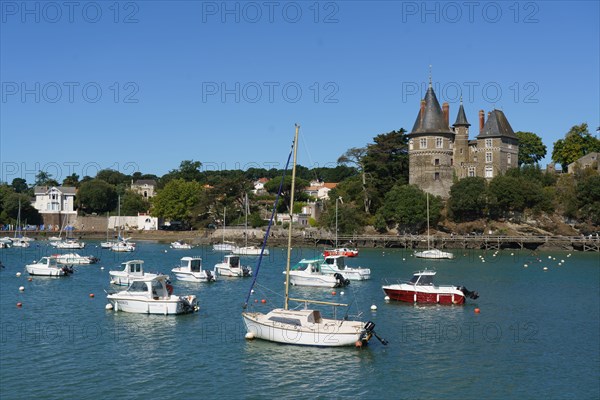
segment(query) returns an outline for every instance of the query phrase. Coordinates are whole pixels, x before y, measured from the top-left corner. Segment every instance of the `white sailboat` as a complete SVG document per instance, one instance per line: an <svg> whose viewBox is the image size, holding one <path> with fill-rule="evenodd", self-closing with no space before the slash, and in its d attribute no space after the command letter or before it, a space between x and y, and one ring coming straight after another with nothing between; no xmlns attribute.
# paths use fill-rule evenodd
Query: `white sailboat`
<svg viewBox="0 0 600 400"><path fill-rule="evenodd" d="M17 224L14 235L14 237L12 240L12 246L15 247L27 248L31 246L30 245L29 241L24 238L21 233L21 200L19 199L18 205Z"/></svg>
<svg viewBox="0 0 600 400"><path fill-rule="evenodd" d="M427 202L427 250L422 251L414 253L415 257L419 258L434 259L453 259L455 254L443 251L439 249L432 249L430 243L430 229L429 218L430 220L429 213L429 192L426 196Z"/></svg>
<svg viewBox="0 0 600 400"><path fill-rule="evenodd" d="M107 212L107 222L106 237L106 241L100 243L100 247L103 249L110 249L118 242L109 239L109 223L110 219L109 212Z"/></svg>
<svg viewBox="0 0 600 400"><path fill-rule="evenodd" d="M118 229L118 241L113 244L110 248L111 251L118 252L131 252L135 251L135 243L129 241L129 238L124 238L121 236L120 219L120 208L121 200L119 195L118 200L118 217L117 221Z"/></svg>
<svg viewBox="0 0 600 400"><path fill-rule="evenodd" d="M236 247L232 250L231 250L233 254L239 255L252 256L257 256L261 254L262 248L257 246L248 246L248 231L247 233L248 225L249 203L248 199L248 195L246 193L245 200L245 246L241 247ZM265 248L262 254L267 255L269 254L269 250Z"/></svg>
<svg viewBox="0 0 600 400"><path fill-rule="evenodd" d="M309 308L307 304L317 304L348 307L345 304L290 298L289 294L292 229L292 223L289 227L287 253L285 295L284 307L274 309L266 313L245 311L241 314L247 330L247 339L257 338L278 343L313 346L365 346L373 335L379 338L374 331L374 323L348 320L347 319L323 318L320 311L316 309ZM296 126L293 148L293 157L292 180L290 207L290 221L293 210L299 125ZM289 309L288 304L290 300L304 304L304 309L298 310ZM252 288L246 300L247 305ZM269 228L264 239L268 238ZM275 211L279 195L274 206ZM388 344L383 339L382 344Z"/></svg>
<svg viewBox="0 0 600 400"><path fill-rule="evenodd" d="M236 246L235 247L235 243L225 241L225 237L226 215L226 206L224 209L223 219L222 236L222 243L218 243L213 245L213 250L216 251L224 251L229 252L234 250Z"/></svg>

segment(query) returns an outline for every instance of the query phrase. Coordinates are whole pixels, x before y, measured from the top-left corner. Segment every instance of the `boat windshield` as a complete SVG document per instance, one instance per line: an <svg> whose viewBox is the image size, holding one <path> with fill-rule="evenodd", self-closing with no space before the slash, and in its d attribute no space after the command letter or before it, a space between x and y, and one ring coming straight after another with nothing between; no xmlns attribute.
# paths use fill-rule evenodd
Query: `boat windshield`
<svg viewBox="0 0 600 400"><path fill-rule="evenodd" d="M238 257L230 257L229 262L230 266L234 268L239 268L240 260L240 258Z"/></svg>
<svg viewBox="0 0 600 400"><path fill-rule="evenodd" d="M427 285L432 286L433 284L433 275L414 275L410 281L410 283L412 283L418 285Z"/></svg>
<svg viewBox="0 0 600 400"><path fill-rule="evenodd" d="M147 292L148 290L146 283L142 281L136 281L132 282L128 290L130 292Z"/></svg>
<svg viewBox="0 0 600 400"><path fill-rule="evenodd" d="M142 265L139 263L130 263L129 266L129 272L132 273L141 273L142 271Z"/></svg>

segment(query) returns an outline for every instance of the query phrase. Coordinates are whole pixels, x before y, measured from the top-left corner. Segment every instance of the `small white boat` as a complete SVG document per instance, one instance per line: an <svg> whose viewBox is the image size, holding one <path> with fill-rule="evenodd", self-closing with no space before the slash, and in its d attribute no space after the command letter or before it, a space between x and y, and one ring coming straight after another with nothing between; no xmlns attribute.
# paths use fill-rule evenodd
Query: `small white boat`
<svg viewBox="0 0 600 400"><path fill-rule="evenodd" d="M255 246L245 246L243 247L236 247L232 250L231 251L232 253L237 255L254 256L259 256L261 253L261 247ZM265 248L263 254L264 255L269 255L269 250Z"/></svg>
<svg viewBox="0 0 600 400"><path fill-rule="evenodd" d="M172 242L170 245L171 248L176 249L183 249L187 250L192 249L192 245L179 240L179 241Z"/></svg>
<svg viewBox="0 0 600 400"><path fill-rule="evenodd" d="M12 243L13 242L10 242L0 241L0 249L9 248L11 247Z"/></svg>
<svg viewBox="0 0 600 400"><path fill-rule="evenodd" d="M105 241L100 243L100 247L103 249L110 249L119 242L115 241Z"/></svg>
<svg viewBox="0 0 600 400"><path fill-rule="evenodd" d="M297 286L327 287L331 288L347 286L350 282L341 273L326 274L321 271L322 259L303 259L289 270L289 280L290 284ZM282 272L285 276L286 271Z"/></svg>
<svg viewBox="0 0 600 400"><path fill-rule="evenodd" d="M57 259L58 264L77 265L84 265L93 264L99 261L99 259L93 256L82 256L77 253L68 253L64 254L57 254L52 256Z"/></svg>
<svg viewBox="0 0 600 400"><path fill-rule="evenodd" d="M29 241L25 240L22 238L13 238L11 243L12 247L28 248L30 245Z"/></svg>
<svg viewBox="0 0 600 400"><path fill-rule="evenodd" d="M432 259L454 259L454 254L452 253L443 251L439 249L429 249L424 251L416 252L414 253L415 257L419 258Z"/></svg>
<svg viewBox="0 0 600 400"><path fill-rule="evenodd" d="M25 266L26 270L30 275L45 276L65 276L73 272L72 268L65 266L59 266L56 258L49 256L51 257L43 257L38 261L34 263Z"/></svg>
<svg viewBox="0 0 600 400"><path fill-rule="evenodd" d="M152 273L148 273L144 272L143 266L144 262L143 260L131 260L122 263L121 265L123 269L119 271L109 271L110 279L112 284L124 286L128 286L135 279L148 278L150 279L154 277L158 276L158 274Z"/></svg>
<svg viewBox="0 0 600 400"><path fill-rule="evenodd" d="M190 313L198 310L198 305L196 295L189 295L183 296L171 294L172 288L167 282L169 276L163 275L156 275L153 277L142 277L134 279L126 290L108 294L107 299L112 304L115 311L119 311L144 314L159 314L168 315Z"/></svg>
<svg viewBox="0 0 600 400"><path fill-rule="evenodd" d="M230 252L234 250L236 248L235 243L231 242L223 241L222 243L214 244L213 246L213 250L216 251L221 251Z"/></svg>
<svg viewBox="0 0 600 400"><path fill-rule="evenodd" d="M370 274L371 272L369 268L351 267L345 265L345 257L341 255L331 256L326 257L321 265L321 269L323 273L328 274L333 274L338 273L343 274L344 277L350 280L366 280L370 279Z"/></svg>
<svg viewBox="0 0 600 400"><path fill-rule="evenodd" d="M135 243L131 242L129 242L126 238L115 243L110 249L115 252L131 252L135 251Z"/></svg>
<svg viewBox="0 0 600 400"><path fill-rule="evenodd" d="M75 239L66 239L68 240L58 241L54 241L50 243L53 246L58 249L82 249L85 247L85 243L79 241Z"/></svg>
<svg viewBox="0 0 600 400"><path fill-rule="evenodd" d="M223 261L220 263L216 264L214 269L216 274L222 276L236 277L240 277L251 276L252 272L251 268L246 266L242 266L240 262L240 257L235 255L225 255Z"/></svg>
<svg viewBox="0 0 600 400"><path fill-rule="evenodd" d="M173 268L172 271L178 280L194 282L211 282L216 280L215 274L211 271L202 269L202 257L185 257L181 258L179 267Z"/></svg>

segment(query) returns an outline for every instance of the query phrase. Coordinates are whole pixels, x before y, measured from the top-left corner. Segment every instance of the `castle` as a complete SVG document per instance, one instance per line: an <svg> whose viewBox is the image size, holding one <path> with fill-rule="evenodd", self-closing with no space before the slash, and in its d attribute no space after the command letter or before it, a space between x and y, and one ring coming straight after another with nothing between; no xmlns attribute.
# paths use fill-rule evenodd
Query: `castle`
<svg viewBox="0 0 600 400"><path fill-rule="evenodd" d="M455 123L450 128L449 121L449 104L444 102L441 108L430 82L424 99L421 100L420 109L412 131L408 134L409 142L409 184L415 184L425 191L448 199L451 186L455 180L467 177L483 177L489 179L504 173L509 169L518 166L518 140L503 111L495 109L489 112L485 121L485 111L479 110L479 133L474 140L469 140L469 126L461 100Z"/></svg>

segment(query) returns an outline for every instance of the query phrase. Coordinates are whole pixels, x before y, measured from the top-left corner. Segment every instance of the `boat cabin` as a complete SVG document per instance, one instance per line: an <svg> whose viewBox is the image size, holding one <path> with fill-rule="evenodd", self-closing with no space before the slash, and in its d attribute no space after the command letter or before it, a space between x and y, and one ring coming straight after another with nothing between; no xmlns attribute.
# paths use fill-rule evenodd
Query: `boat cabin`
<svg viewBox="0 0 600 400"><path fill-rule="evenodd" d="M231 268L240 268L240 257L238 256L230 255L226 255L224 259L224 263L228 264L230 267Z"/></svg>
<svg viewBox="0 0 600 400"><path fill-rule="evenodd" d="M296 271L306 271L312 273L320 273L321 271L320 263L323 261L319 259L303 259L296 264L296 265L291 268L291 270Z"/></svg>
<svg viewBox="0 0 600 400"><path fill-rule="evenodd" d="M429 286L433 286L434 284L433 280L436 273L435 271L430 271L424 270L426 271L417 272L414 274L410 281L410 283L416 285Z"/></svg>
<svg viewBox="0 0 600 400"><path fill-rule="evenodd" d="M57 260L55 257L51 256L52 257L43 257L36 263L39 264L44 265L48 267L49 268L58 268L57 264Z"/></svg>
<svg viewBox="0 0 600 400"><path fill-rule="evenodd" d="M291 312L287 310L280 309L278 310L273 310L270 314L269 320L275 322L291 325L300 326L305 326L308 324L314 324L322 322L322 318L319 310L295 310Z"/></svg>
<svg viewBox="0 0 600 400"><path fill-rule="evenodd" d="M198 257L183 257L180 261L180 266L181 270L184 270L192 272L201 272L202 270L202 258Z"/></svg>
<svg viewBox="0 0 600 400"><path fill-rule="evenodd" d="M345 268L345 257L340 255L336 255L338 256L327 256L325 259L325 264L333 266L340 270L346 269Z"/></svg>
<svg viewBox="0 0 600 400"><path fill-rule="evenodd" d="M144 261L140 260L131 260L121 264L123 267L123 272L124 272L130 275L139 276L137 275L142 276L144 275L143 266Z"/></svg>
<svg viewBox="0 0 600 400"><path fill-rule="evenodd" d="M145 279L133 280L127 289L128 293L136 295L140 295L157 300L161 298L165 299L170 297L166 284L167 275L160 275L151 279Z"/></svg>

